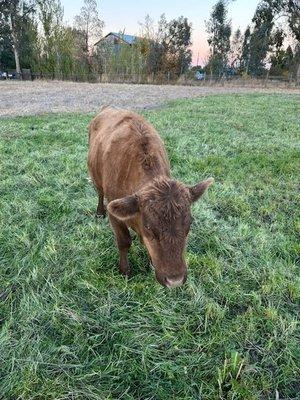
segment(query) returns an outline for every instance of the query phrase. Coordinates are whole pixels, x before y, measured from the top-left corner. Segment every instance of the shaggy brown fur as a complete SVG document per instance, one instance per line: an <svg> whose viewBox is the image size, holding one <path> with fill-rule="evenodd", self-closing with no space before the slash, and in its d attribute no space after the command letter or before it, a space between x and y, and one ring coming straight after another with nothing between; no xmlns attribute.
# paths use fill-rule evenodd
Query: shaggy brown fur
<svg viewBox="0 0 300 400"><path fill-rule="evenodd" d="M184 282L186 278L186 266L183 255L187 235L191 224L190 205L200 197L213 180L209 179L193 187L188 187L182 183L171 179L169 163L163 143L156 131L143 117L129 111L105 107L98 116L93 119L89 127L89 143L88 166L91 177L98 191L99 199L97 215L105 215L105 210L103 198L107 198L110 221L115 233L116 239L120 254L120 271L128 276L130 270L127 258L127 254L131 244L131 238L128 228L135 230L147 248L155 268L157 280L165 286L176 286Z"/></svg>

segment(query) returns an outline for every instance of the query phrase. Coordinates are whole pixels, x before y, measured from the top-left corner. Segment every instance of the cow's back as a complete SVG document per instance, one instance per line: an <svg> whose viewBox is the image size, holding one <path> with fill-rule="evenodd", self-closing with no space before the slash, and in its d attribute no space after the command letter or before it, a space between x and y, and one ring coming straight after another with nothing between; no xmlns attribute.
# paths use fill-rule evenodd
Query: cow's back
<svg viewBox="0 0 300 400"><path fill-rule="evenodd" d="M92 121L89 127L89 150L88 161L89 171L95 185L102 190L104 195L109 201L133 193L149 180L156 176L170 176L169 164L163 143L156 131L144 118L133 112L106 107Z"/></svg>

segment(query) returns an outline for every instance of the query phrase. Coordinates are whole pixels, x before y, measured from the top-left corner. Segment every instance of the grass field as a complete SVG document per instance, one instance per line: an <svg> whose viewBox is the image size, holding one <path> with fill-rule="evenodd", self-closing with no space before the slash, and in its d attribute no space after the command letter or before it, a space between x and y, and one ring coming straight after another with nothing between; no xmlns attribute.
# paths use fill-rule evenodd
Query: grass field
<svg viewBox="0 0 300 400"><path fill-rule="evenodd" d="M300 318L299 215L299 133L300 97L295 95L222 95L172 103L166 108L144 112L163 137L171 160L173 175L189 184L213 175L216 182L202 200L193 207L194 221L187 250L189 276L185 287L169 290L158 285L149 269L146 252L135 238L130 255L134 273L130 280L125 280L117 271L118 255L108 220L98 221L93 217L98 198L87 178L86 160L87 146L87 125L92 115L74 114L50 115L0 120L0 399L7 399L238 399L300 399Z"/></svg>

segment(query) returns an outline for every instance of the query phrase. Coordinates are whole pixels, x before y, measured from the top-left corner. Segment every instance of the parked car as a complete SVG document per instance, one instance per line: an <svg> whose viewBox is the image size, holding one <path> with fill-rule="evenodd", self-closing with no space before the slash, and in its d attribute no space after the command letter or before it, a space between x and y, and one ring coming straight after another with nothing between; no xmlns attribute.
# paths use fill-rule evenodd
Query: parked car
<svg viewBox="0 0 300 400"><path fill-rule="evenodd" d="M13 73L8 72L4 71L0 71L0 79L2 80L9 79L13 79L14 77Z"/></svg>
<svg viewBox="0 0 300 400"><path fill-rule="evenodd" d="M205 74L204 72L196 71L195 76L196 79L199 80L204 80L205 78Z"/></svg>

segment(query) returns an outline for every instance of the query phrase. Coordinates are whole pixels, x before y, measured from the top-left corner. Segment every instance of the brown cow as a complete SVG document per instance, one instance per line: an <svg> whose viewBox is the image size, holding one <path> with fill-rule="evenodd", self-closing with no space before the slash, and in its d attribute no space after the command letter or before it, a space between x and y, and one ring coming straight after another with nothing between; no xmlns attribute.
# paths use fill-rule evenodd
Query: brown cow
<svg viewBox="0 0 300 400"><path fill-rule="evenodd" d="M165 286L171 287L178 286L185 282L187 274L187 269L184 257L187 236L191 225L191 214L190 209L191 203L199 199L213 181L212 177L191 187L170 178L170 168L168 158L162 141L154 127L141 116L131 111L115 109L111 107L104 107L98 116L93 119L89 127L89 144L88 165L90 174L99 195L99 201L97 209L97 216L105 216L104 196L108 202L108 207L109 216L115 235L120 257L119 266L120 272L125 275L129 275L130 271L127 256L132 241L128 228L132 228L140 237L147 249L154 267L157 281Z"/></svg>

